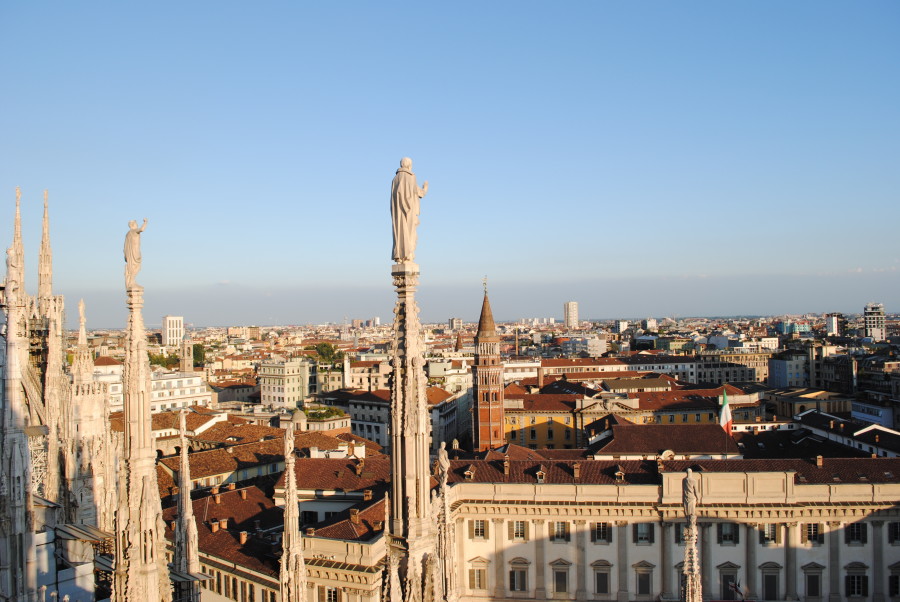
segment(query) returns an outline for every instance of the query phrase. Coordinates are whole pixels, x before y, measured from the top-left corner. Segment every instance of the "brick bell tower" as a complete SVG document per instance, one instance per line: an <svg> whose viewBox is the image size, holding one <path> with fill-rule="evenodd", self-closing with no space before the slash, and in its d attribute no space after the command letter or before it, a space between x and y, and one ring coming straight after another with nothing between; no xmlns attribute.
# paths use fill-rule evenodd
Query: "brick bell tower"
<svg viewBox="0 0 900 602"><path fill-rule="evenodd" d="M504 432L504 393L503 370L500 355L500 340L497 334L485 283L485 293L475 341L475 362L473 366L473 387L474 397L473 420L473 446L475 451L483 451L500 447L506 444Z"/></svg>

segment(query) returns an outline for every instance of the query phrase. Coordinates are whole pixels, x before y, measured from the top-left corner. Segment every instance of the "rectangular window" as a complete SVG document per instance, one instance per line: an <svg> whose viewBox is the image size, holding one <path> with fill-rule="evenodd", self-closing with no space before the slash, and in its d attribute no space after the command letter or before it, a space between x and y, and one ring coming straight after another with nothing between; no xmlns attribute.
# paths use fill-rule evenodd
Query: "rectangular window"
<svg viewBox="0 0 900 602"><path fill-rule="evenodd" d="M852 574L846 576L846 595L849 597L853 596L860 597L868 596L868 579L866 575L856 574Z"/></svg>
<svg viewBox="0 0 900 602"><path fill-rule="evenodd" d="M337 588L327 587L324 592L325 596L324 597L324 602L339 602L339 596Z"/></svg>
<svg viewBox="0 0 900 602"><path fill-rule="evenodd" d="M801 535L803 543L809 543L815 545L824 543L824 534L818 523L809 523L805 525Z"/></svg>
<svg viewBox="0 0 900 602"><path fill-rule="evenodd" d="M670 423L674 423L675 421L675 416L674 414L670 414L669 416L668 414L668 422Z"/></svg>
<svg viewBox="0 0 900 602"><path fill-rule="evenodd" d="M645 545L652 544L654 540L654 525L651 523L635 523L633 526L633 543L641 545Z"/></svg>
<svg viewBox="0 0 900 602"><path fill-rule="evenodd" d="M480 568L469 569L469 588L475 590L483 590L487 588L486 575L486 569Z"/></svg>
<svg viewBox="0 0 900 602"><path fill-rule="evenodd" d="M736 598L734 587L736 582L736 574L722 574L721 579L721 600L735 600Z"/></svg>
<svg viewBox="0 0 900 602"><path fill-rule="evenodd" d="M522 592L527 591L527 570L523 568L515 568L510 570L509 574L510 584L510 590L516 592Z"/></svg>
<svg viewBox="0 0 900 602"><path fill-rule="evenodd" d="M900 596L900 574L893 574L889 576L889 597L896 597Z"/></svg>
<svg viewBox="0 0 900 602"><path fill-rule="evenodd" d="M556 569L554 572L554 593L568 593L568 571L564 570Z"/></svg>
<svg viewBox="0 0 900 602"><path fill-rule="evenodd" d="M820 574L816 573L806 573L806 596L812 598L821 597Z"/></svg>
<svg viewBox="0 0 900 602"><path fill-rule="evenodd" d="M512 539L517 540L526 540L526 521L511 521L512 529Z"/></svg>
<svg viewBox="0 0 900 602"><path fill-rule="evenodd" d="M651 572L642 571L637 573L636 591L637 595L644 596L649 596L652 594L651 577Z"/></svg>
<svg viewBox="0 0 900 602"><path fill-rule="evenodd" d="M773 523L763 525L760 532L761 536L761 543L766 544L774 544L778 543L779 537L779 525Z"/></svg>
<svg viewBox="0 0 900 602"><path fill-rule="evenodd" d="M612 539L612 524L605 522L601 523L595 523L592 532L592 541L603 543L611 543Z"/></svg>
<svg viewBox="0 0 900 602"><path fill-rule="evenodd" d="M571 439L571 431L569 430L565 430L564 433L564 439L569 440Z"/></svg>
<svg viewBox="0 0 900 602"><path fill-rule="evenodd" d="M551 537L554 542L565 542L569 541L569 524L565 521L555 521L550 523L551 533Z"/></svg>
<svg viewBox="0 0 900 602"><path fill-rule="evenodd" d="M888 525L888 542L893 545L900 545L900 522L889 522Z"/></svg>
<svg viewBox="0 0 900 602"><path fill-rule="evenodd" d="M778 586L778 578L777 574L771 573L765 573L763 576L763 591L764 599L769 600L774 600L779 599Z"/></svg>
<svg viewBox="0 0 900 602"><path fill-rule="evenodd" d="M866 523L850 523L845 528L845 543L861 545L866 543L867 537Z"/></svg>
<svg viewBox="0 0 900 602"><path fill-rule="evenodd" d="M609 594L609 573L606 571L596 571L595 574L595 594Z"/></svg>
<svg viewBox="0 0 900 602"><path fill-rule="evenodd" d="M530 439L536 439L537 437L536 429L532 428L531 430L530 428Z"/></svg>
<svg viewBox="0 0 900 602"><path fill-rule="evenodd" d="M483 519L478 519L470 521L470 538L475 539L486 539L488 532L487 521Z"/></svg>
<svg viewBox="0 0 900 602"><path fill-rule="evenodd" d="M553 439L554 437L553 429L548 427L547 434L548 439Z"/></svg>

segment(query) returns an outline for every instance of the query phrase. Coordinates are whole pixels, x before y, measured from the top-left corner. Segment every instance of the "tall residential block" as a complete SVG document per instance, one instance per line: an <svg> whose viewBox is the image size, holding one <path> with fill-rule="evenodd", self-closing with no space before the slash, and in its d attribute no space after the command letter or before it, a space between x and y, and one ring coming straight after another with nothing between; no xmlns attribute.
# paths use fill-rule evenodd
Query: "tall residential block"
<svg viewBox="0 0 900 602"><path fill-rule="evenodd" d="M179 346L184 336L184 318L181 316L167 316L162 317L162 346Z"/></svg>
<svg viewBox="0 0 900 602"><path fill-rule="evenodd" d="M576 301L569 301L564 304L564 324L567 329L577 329L579 325L578 304Z"/></svg>
<svg viewBox="0 0 900 602"><path fill-rule="evenodd" d="M883 304L879 303L868 303L864 309L864 337L870 337L877 342L886 339L886 332L885 313Z"/></svg>

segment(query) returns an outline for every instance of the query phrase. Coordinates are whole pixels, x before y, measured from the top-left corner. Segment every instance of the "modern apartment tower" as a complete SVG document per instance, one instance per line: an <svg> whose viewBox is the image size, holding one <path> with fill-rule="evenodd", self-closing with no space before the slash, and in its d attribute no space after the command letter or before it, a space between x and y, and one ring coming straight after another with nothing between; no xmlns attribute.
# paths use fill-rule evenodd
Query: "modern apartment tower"
<svg viewBox="0 0 900 602"><path fill-rule="evenodd" d="M879 303L868 303L864 309L864 337L870 337L877 342L886 339L885 313L883 304Z"/></svg>
<svg viewBox="0 0 900 602"><path fill-rule="evenodd" d="M168 347L174 347L180 345L184 336L184 318L181 316L164 316L162 320L162 345Z"/></svg>
<svg viewBox="0 0 900 602"><path fill-rule="evenodd" d="M569 301L564 304L564 324L566 329L572 330L577 329L579 325L578 304L576 301Z"/></svg>

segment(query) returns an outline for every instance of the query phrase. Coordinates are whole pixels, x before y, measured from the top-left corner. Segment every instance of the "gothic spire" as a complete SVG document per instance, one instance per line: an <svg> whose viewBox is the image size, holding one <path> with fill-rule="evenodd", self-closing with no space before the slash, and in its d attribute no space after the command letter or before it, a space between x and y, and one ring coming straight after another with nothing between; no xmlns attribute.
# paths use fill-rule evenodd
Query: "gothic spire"
<svg viewBox="0 0 900 602"><path fill-rule="evenodd" d="M126 288L129 316L125 342L126 352L123 376L124 410L124 452L120 467L120 503L116 518L115 568L113 602L144 600L151 602L171 602L171 593L163 534L164 529L158 488L150 408L150 376L146 335L142 316L143 288L134 282L139 266L141 229L132 221L126 240Z"/></svg>
<svg viewBox="0 0 900 602"><path fill-rule="evenodd" d="M188 442L186 434L186 420L187 410L182 410L179 414L180 460L178 479L178 503L175 539L174 566L177 570L183 573L196 574L200 573L200 569L197 525L194 517L191 496L192 485L188 455ZM197 593L195 582L188 582L184 585L191 590L184 593L181 599L192 602L197 599Z"/></svg>
<svg viewBox="0 0 900 602"><path fill-rule="evenodd" d="M24 252L21 231L21 214L20 210L21 190L17 186L16 191L16 205L14 221L14 234L12 243L7 252L7 267L5 296L7 305L23 306L24 302Z"/></svg>
<svg viewBox="0 0 900 602"><path fill-rule="evenodd" d="M301 535L299 528L299 506L296 481L294 447L295 449L294 432L295 423L299 421L301 410L297 410L285 431L284 440L285 474L285 494L284 527L282 539L282 552L280 572L281 582L281 602L306 602L306 572Z"/></svg>
<svg viewBox="0 0 900 602"><path fill-rule="evenodd" d="M39 258L38 285L38 299L41 312L46 316L49 309L48 303L52 293L52 253L50 245L49 230L48 191L44 190L44 201L42 227L42 237Z"/></svg>
<svg viewBox="0 0 900 602"><path fill-rule="evenodd" d="M85 311L85 305L83 299L79 301L79 332L77 344L72 364L73 382L77 385L92 382L93 364L90 351L87 342Z"/></svg>

